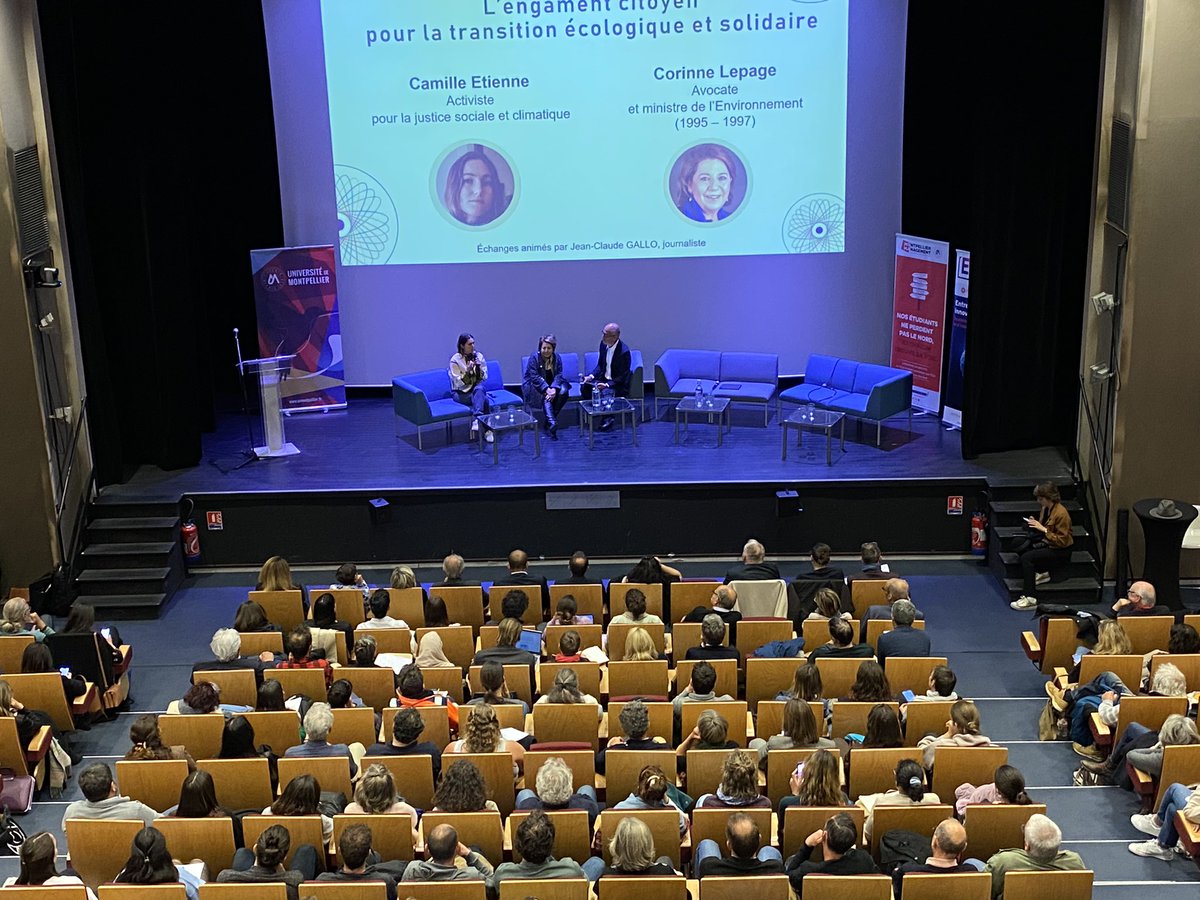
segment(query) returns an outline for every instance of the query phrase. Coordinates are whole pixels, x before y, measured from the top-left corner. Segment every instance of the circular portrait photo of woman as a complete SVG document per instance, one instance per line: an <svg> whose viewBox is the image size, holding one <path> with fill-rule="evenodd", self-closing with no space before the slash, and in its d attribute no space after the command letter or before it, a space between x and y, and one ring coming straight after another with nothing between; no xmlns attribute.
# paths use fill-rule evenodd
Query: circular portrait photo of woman
<svg viewBox="0 0 1200 900"><path fill-rule="evenodd" d="M727 146L711 142L696 145L686 150L675 160L668 177L671 198L678 212L687 219L700 223L718 223L730 217L739 209L746 197L748 186L748 172L740 157Z"/></svg>
<svg viewBox="0 0 1200 900"><path fill-rule="evenodd" d="M469 143L456 146L443 155L434 174L433 190L436 204L456 223L470 227L481 227L499 222L512 208L518 192L517 176L511 165L502 153L493 147L479 143Z"/></svg>

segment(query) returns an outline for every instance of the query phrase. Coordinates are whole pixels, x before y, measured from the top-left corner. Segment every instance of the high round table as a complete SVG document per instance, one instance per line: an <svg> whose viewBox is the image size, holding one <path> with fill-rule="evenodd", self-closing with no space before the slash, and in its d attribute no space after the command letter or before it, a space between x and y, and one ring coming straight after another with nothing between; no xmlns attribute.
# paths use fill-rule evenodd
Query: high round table
<svg viewBox="0 0 1200 900"><path fill-rule="evenodd" d="M1194 506L1189 502L1177 499L1173 502L1182 515L1173 519L1164 519L1151 516L1150 512L1158 506L1161 498L1141 499L1133 504L1133 511L1141 522L1144 538L1144 564L1141 578L1154 586L1158 605L1176 611L1184 609L1179 588L1179 577L1182 541L1186 531L1198 514Z"/></svg>

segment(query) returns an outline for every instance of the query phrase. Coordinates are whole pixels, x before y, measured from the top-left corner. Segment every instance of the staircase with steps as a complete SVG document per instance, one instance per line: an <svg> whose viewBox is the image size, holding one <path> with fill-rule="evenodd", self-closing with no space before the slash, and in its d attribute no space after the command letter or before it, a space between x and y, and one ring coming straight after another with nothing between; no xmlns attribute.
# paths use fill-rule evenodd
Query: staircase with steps
<svg viewBox="0 0 1200 900"><path fill-rule="evenodd" d="M103 617L111 618L121 613L139 616L154 615L172 596L184 578L185 568L179 536L180 522L179 507L177 502L122 502L109 499L102 494L89 507L85 543L78 562L79 573L76 580L80 600L94 606Z"/></svg>
<svg viewBox="0 0 1200 900"><path fill-rule="evenodd" d="M1038 515L1039 505L1032 495L1032 484L998 485L991 483L990 488L988 539L988 565L1014 600L1023 593L1021 571L1017 554L1006 550L1025 532L1024 517ZM1051 574L1051 581L1038 586L1038 597L1047 602L1068 604L1088 604L1097 602L1102 584L1094 537L1090 531L1087 512L1076 499L1075 484L1058 484L1065 507L1072 517L1074 542L1069 563Z"/></svg>

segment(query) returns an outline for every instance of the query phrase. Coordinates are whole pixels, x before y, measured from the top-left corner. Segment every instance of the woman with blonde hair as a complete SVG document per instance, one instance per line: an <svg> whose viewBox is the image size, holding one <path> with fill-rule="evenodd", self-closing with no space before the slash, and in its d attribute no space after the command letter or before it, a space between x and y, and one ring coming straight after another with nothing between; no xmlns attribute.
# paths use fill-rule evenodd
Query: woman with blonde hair
<svg viewBox="0 0 1200 900"><path fill-rule="evenodd" d="M806 618L816 620L828 620L832 618L839 617L848 621L853 618L852 613L841 611L841 598L835 590L827 587L817 589L814 599L817 608Z"/></svg>
<svg viewBox="0 0 1200 900"><path fill-rule="evenodd" d="M55 634L55 630L45 623L37 613L33 612L28 601L18 597L9 599L3 606L3 620L0 624L0 632L11 635L30 634L39 644L47 636Z"/></svg>
<svg viewBox="0 0 1200 900"><path fill-rule="evenodd" d="M763 808L770 809L771 804L770 799L759 792L757 759L754 754L741 750L735 750L726 757L722 771L722 778L716 792L704 794L697 800L696 808Z"/></svg>
<svg viewBox="0 0 1200 900"><path fill-rule="evenodd" d="M607 876L635 876L642 877L679 875L668 856L657 856L652 834L648 826L638 817L627 817L620 820L609 843L611 862L606 865L601 857L590 857L581 865L585 873L594 884L596 893L600 897L602 877Z"/></svg>
<svg viewBox="0 0 1200 900"><path fill-rule="evenodd" d="M282 591L297 590L301 591L303 608L306 615L309 609L309 597L306 587L293 583L290 565L282 556L271 556L261 567L255 589L257 591Z"/></svg>
<svg viewBox="0 0 1200 900"><path fill-rule="evenodd" d="M603 711L598 700L590 695L582 692L579 687L577 674L572 668L562 668L556 673L552 687L534 703L535 707L545 704L573 704L586 703L596 705L597 722L603 717Z"/></svg>
<svg viewBox="0 0 1200 900"><path fill-rule="evenodd" d="M523 767L524 757L524 746L514 741L506 741L501 734L501 727L494 708L486 703L464 707L467 711L467 718L461 739L451 742L445 749L444 753L479 753L508 752L513 758L514 775L519 773Z"/></svg>
<svg viewBox="0 0 1200 900"><path fill-rule="evenodd" d="M926 770L933 771L937 749L942 746L973 747L995 746L988 737L982 734L978 709L971 700L958 700L951 707L950 718L946 723L946 732L939 736L926 735L918 741L917 748L923 751L922 761Z"/></svg>
<svg viewBox="0 0 1200 900"><path fill-rule="evenodd" d="M624 661L651 661L659 658L658 652L653 640L647 630L636 626L627 632L623 657Z"/></svg>

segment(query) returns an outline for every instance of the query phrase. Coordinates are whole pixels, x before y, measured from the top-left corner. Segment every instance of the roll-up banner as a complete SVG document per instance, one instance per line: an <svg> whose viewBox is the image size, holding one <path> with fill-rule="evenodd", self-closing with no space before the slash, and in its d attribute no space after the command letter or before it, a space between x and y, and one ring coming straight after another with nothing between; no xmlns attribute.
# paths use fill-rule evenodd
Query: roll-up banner
<svg viewBox="0 0 1200 900"><path fill-rule="evenodd" d="M266 357L294 354L291 371L282 385L282 410L286 412L342 408L346 407L344 368L336 286L335 249L332 245L252 250L251 256L258 325L259 355Z"/></svg>
<svg viewBox="0 0 1200 900"><path fill-rule="evenodd" d="M956 249L956 260L954 290L951 301L952 305L950 344L946 375L943 415L943 421L953 428L961 428L964 397L964 378L969 296L969 279L970 251Z"/></svg>
<svg viewBox="0 0 1200 900"><path fill-rule="evenodd" d="M942 360L949 250L948 243L900 234L896 234L894 297L894 315L890 365L913 372L913 406L936 414L940 410Z"/></svg>

